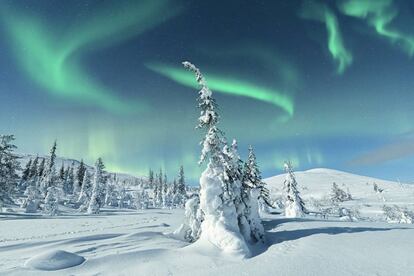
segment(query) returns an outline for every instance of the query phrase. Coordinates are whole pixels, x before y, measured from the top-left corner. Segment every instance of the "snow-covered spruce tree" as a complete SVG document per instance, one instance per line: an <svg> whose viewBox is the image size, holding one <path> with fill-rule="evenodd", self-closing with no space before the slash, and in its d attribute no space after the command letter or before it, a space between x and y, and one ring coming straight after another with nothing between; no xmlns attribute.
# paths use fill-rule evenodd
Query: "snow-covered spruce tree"
<svg viewBox="0 0 414 276"><path fill-rule="evenodd" d="M64 185L64 193L68 195L73 194L75 178L74 167L74 163L72 163L67 169Z"/></svg>
<svg viewBox="0 0 414 276"><path fill-rule="evenodd" d="M162 169L160 169L159 174L156 175L156 177L154 185L154 207L162 207L163 186L163 174Z"/></svg>
<svg viewBox="0 0 414 276"><path fill-rule="evenodd" d="M83 161L83 159L81 159L81 161L76 170L74 187L73 192L76 195L78 195L81 189L81 188L83 181L84 176L86 171L86 167Z"/></svg>
<svg viewBox="0 0 414 276"><path fill-rule="evenodd" d="M118 183L117 184L116 180L110 180L108 184L107 183L107 188L105 196L105 202L104 204L108 206L115 207L119 206L119 198Z"/></svg>
<svg viewBox="0 0 414 276"><path fill-rule="evenodd" d="M32 178L37 176L37 172L39 163L38 164L39 160L38 156L36 156L31 165L30 171L29 178Z"/></svg>
<svg viewBox="0 0 414 276"><path fill-rule="evenodd" d="M148 182L149 189L150 187L151 189L155 187L153 187L154 185L154 173L152 169L149 169Z"/></svg>
<svg viewBox="0 0 414 276"><path fill-rule="evenodd" d="M303 200L301 199L300 194L297 187L297 183L293 172L293 168L291 162L285 162L284 167L286 173L286 177L284 182L285 194L285 217L292 218L299 217L303 217L306 212Z"/></svg>
<svg viewBox="0 0 414 276"><path fill-rule="evenodd" d="M20 169L20 166L18 160L18 156L13 152L17 147L13 143L14 139L15 141L14 135L0 135L0 209L4 202L13 203L12 195L16 190L18 182L19 177L17 173Z"/></svg>
<svg viewBox="0 0 414 276"><path fill-rule="evenodd" d="M259 211L259 202L263 201L262 205L268 202L268 192L264 185L262 181L261 173L259 169L254 151L252 146L249 146L248 153L248 158L244 165L243 171L242 186L242 199L246 206L245 215L246 216L250 226L250 230L253 240L259 241L263 241L264 237L264 229L260 218Z"/></svg>
<svg viewBox="0 0 414 276"><path fill-rule="evenodd" d="M149 205L149 196L147 191L144 190L146 189L143 189L136 191L134 194L135 208L138 209L148 209Z"/></svg>
<svg viewBox="0 0 414 276"><path fill-rule="evenodd" d="M224 133L217 126L219 120L219 116L217 112L217 105L212 95L212 91L209 89L205 80L199 69L189 62L183 62L185 68L193 72L201 89L198 93L198 106L201 110L197 128L204 130L205 136L201 143L202 147L200 160L200 164L208 160L207 167L200 177L200 208L203 214L204 219L201 226L202 229L200 239L208 241L222 250L230 253L239 254L245 256L250 254L248 247L240 231L238 223L238 216L234 200L234 195L226 194L228 183L225 182L225 169L223 166L223 155L222 150L225 143Z"/></svg>
<svg viewBox="0 0 414 276"><path fill-rule="evenodd" d="M92 193L92 187L91 176L90 174L87 170L84 175L84 176L80 193L77 202L79 205L79 209L77 209L81 212L85 212L87 209L89 205L90 200Z"/></svg>
<svg viewBox="0 0 414 276"><path fill-rule="evenodd" d="M48 188L54 186L56 183L56 173L55 166L56 154L57 144L55 140L54 143L51 149L50 150L50 155L47 161L46 165L44 165L44 167L41 180L41 189L44 194L46 194Z"/></svg>
<svg viewBox="0 0 414 276"><path fill-rule="evenodd" d="M39 208L39 207L41 196L40 192L34 184L35 183L30 183L27 187L24 193L26 197L22 203L20 208L24 208L26 213L36 213Z"/></svg>
<svg viewBox="0 0 414 276"><path fill-rule="evenodd" d="M27 188L29 180L30 180L30 173L32 161L31 157L28 162L27 162L23 171L22 172L21 179L19 185L19 190L21 191L25 191L26 187Z"/></svg>
<svg viewBox="0 0 414 276"><path fill-rule="evenodd" d="M38 177L41 178L44 176L45 169L46 163L46 159L44 158L43 157L38 167L37 172Z"/></svg>
<svg viewBox="0 0 414 276"><path fill-rule="evenodd" d="M248 218L248 210L250 207L250 201L243 200L245 192L242 187L242 162L238 153L237 141L233 140L231 147L225 145L223 149L223 161L222 161L224 169L224 181L226 184L224 191L225 191L224 195L231 198L234 202L236 209L238 221L239 229L245 240L251 242L252 240L252 235Z"/></svg>
<svg viewBox="0 0 414 276"><path fill-rule="evenodd" d="M184 173L184 169L182 165L181 164L179 171L179 173L175 188L173 193L174 195L174 204L179 207L180 207L184 206L187 198L186 189L185 177Z"/></svg>
<svg viewBox="0 0 414 276"><path fill-rule="evenodd" d="M58 215L59 213L59 209L58 207L59 205L60 189L54 186L47 187L47 191L44 204L43 212L48 215L53 216Z"/></svg>
<svg viewBox="0 0 414 276"><path fill-rule="evenodd" d="M104 196L103 193L103 189L106 183L107 178L106 178L104 169L105 169L104 163L103 162L101 158L98 158L95 164L95 170L94 175L92 192L87 211L88 214L98 214L103 204L103 200Z"/></svg>
<svg viewBox="0 0 414 276"><path fill-rule="evenodd" d="M352 199L352 196L348 193L343 190L334 182L332 186L331 196L330 197L332 202L335 203L347 201Z"/></svg>

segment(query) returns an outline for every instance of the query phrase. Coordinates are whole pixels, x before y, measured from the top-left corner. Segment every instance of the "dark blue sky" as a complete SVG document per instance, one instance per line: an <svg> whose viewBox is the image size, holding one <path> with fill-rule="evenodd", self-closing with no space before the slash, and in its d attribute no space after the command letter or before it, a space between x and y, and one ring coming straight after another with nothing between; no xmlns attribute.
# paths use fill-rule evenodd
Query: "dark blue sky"
<svg viewBox="0 0 414 276"><path fill-rule="evenodd" d="M413 73L414 36L413 21L414 4L410 1L370 0L320 1L39 1L1 1L0 64L0 133L15 133L20 152L45 154L56 137L60 156L87 160L90 164L101 155L110 170L146 175L148 168L164 167L172 178L182 163L194 184L201 169L197 165L201 133L194 129L198 112L196 108L196 90L183 73L180 62L186 60L193 62L204 72L221 109L221 127L230 139L237 138L242 157L246 155L248 144L254 145L264 177L281 173L283 160L291 160L298 171L321 166L394 180L412 181L414 177L414 146L413 123L414 112Z"/></svg>

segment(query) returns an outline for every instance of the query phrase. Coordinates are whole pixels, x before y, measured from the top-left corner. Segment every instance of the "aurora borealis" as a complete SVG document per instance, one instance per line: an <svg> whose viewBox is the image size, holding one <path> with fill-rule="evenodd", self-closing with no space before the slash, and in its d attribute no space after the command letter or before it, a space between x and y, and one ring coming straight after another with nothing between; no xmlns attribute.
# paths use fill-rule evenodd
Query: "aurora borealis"
<svg viewBox="0 0 414 276"><path fill-rule="evenodd" d="M23 1L1 1L0 6L0 133L15 133L20 152L46 154L54 139L58 140L58 154L70 158L83 159L91 165L97 157L102 157L110 170L141 175L147 173L149 167L156 169L162 166L171 178L182 163L190 180L195 183L201 169L197 167L200 133L194 129L198 112L196 108L196 85L192 75L181 68L181 61L190 60L202 70L220 106L222 120L221 125L229 139L236 138L243 158L247 153L248 144L254 145L264 177L281 173L282 161L290 159L298 170L320 167L328 167L387 179L414 180L414 152L409 145L414 143L413 127L414 109L414 79L411 75L414 70L414 3L410 1L383 0L293 1L187 1L183 0L113 1L90 0L56 1Z"/></svg>

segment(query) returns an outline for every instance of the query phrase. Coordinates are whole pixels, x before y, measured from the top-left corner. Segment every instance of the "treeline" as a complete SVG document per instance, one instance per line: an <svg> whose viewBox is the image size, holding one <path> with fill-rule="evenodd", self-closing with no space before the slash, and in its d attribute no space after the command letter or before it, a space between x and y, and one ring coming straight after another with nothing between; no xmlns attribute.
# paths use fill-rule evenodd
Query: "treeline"
<svg viewBox="0 0 414 276"><path fill-rule="evenodd" d="M41 212L50 215L56 215L60 213L59 206L63 205L89 214L97 214L103 206L113 207L142 209L154 207L159 208L176 208L183 207L187 198L183 166L180 167L178 175L172 183L168 183L166 174L161 172L156 174L151 170L147 180L140 179L137 184L119 180L116 174L111 174L105 171L105 166L101 158L97 159L93 169L87 167L82 159L78 165L73 162L65 167L64 161L57 170L57 145L56 140L50 149L50 153L46 158L38 157L32 158L21 168L19 157L15 152L17 147L14 143L15 137L11 135L0 135L0 207L4 204L14 205L18 204L27 213Z"/></svg>

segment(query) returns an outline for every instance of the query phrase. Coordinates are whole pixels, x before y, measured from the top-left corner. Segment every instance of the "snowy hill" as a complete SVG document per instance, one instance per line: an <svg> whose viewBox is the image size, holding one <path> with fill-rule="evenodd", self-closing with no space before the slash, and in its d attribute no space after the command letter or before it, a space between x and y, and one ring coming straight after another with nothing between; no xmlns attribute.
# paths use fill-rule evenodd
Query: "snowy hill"
<svg viewBox="0 0 414 276"><path fill-rule="evenodd" d="M329 198L334 181L342 189L349 192L352 196L354 200L348 201L343 205L351 206L355 206L362 209L362 211L370 216L375 215L380 213L380 208L384 205L394 205L414 207L414 185L408 184L402 184L395 182L357 175L341 171L323 168L318 168L305 171L301 171L295 172L296 178L301 195L305 202L311 200L323 200ZM267 184L273 198L281 197L283 193L283 184L286 175L283 174L271 177L263 180ZM381 192L374 191L374 183L377 183L379 189L384 190Z"/></svg>

